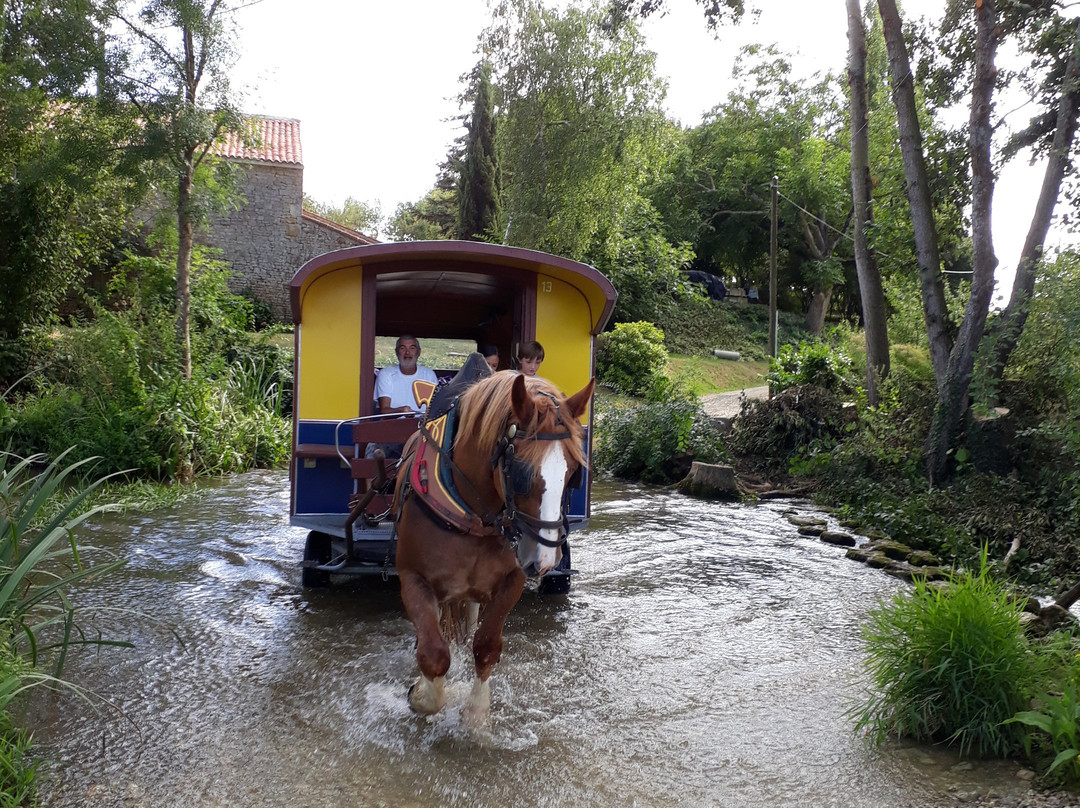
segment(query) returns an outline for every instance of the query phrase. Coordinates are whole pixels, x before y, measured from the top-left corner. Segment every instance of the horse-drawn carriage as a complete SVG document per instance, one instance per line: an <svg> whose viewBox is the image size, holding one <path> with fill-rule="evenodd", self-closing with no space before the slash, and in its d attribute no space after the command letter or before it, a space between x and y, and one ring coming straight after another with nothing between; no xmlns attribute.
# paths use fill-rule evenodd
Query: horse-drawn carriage
<svg viewBox="0 0 1080 808"><path fill-rule="evenodd" d="M417 336L423 346L425 338L469 340L497 346L503 367L508 367L519 346L536 339L547 349L541 374L567 395L583 389L594 375L594 338L603 328L614 306L615 292L609 281L592 267L540 252L473 242L408 242L361 246L324 254L306 263L290 282L295 338L294 438L291 471L291 524L308 529L302 572L304 586L326 586L331 575L396 574L393 500L393 462L365 456L367 444L403 443L417 431L424 418L394 414L380 416L375 398L377 337ZM564 521L571 531L587 524L591 480L586 461L583 474L574 478L563 504ZM571 578L569 545L564 543L559 568L545 573L540 585L550 591L566 591ZM587 451L592 402L582 416ZM440 377L453 376L455 368L435 368Z"/></svg>

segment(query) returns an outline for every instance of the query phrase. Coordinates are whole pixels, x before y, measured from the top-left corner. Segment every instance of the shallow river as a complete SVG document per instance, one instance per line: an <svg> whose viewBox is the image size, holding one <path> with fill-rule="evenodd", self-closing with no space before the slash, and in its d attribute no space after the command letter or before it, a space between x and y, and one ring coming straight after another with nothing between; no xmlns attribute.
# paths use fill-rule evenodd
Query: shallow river
<svg viewBox="0 0 1080 808"><path fill-rule="evenodd" d="M80 606L114 608L90 621L110 638L134 640L137 648L84 652L70 664L66 675L109 700L95 711L70 697L37 696L28 715L46 763L43 806L302 808L349 806L435 807L625 806L933 806L949 804L957 791L1018 791L1014 764L963 766L947 753L919 748L872 748L853 734L846 712L862 687L858 630L861 614L904 584L843 558L843 550L800 535L781 515L790 502L751 506L703 503L661 490L605 483L595 486L593 523L574 538L575 583L569 597L524 596L508 622L503 660L492 675L493 714L489 730L471 734L458 720L470 682L462 653L451 668L450 704L441 716L423 719L410 713L404 695L415 674L413 636L394 587L376 582L302 591L299 564L305 532L288 526L287 480L279 471L231 477L198 500L167 510L108 518L85 530L83 540L129 558L127 567L77 595Z"/></svg>

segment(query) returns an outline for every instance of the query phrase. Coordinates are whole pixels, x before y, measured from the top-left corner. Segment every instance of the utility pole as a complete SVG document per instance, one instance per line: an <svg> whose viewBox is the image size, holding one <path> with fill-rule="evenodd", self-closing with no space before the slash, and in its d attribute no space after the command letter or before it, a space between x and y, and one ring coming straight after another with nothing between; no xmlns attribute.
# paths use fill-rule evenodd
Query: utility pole
<svg viewBox="0 0 1080 808"><path fill-rule="evenodd" d="M770 269L769 286L769 316L768 349L769 355L774 358L777 356L777 242L778 220L778 176L774 175L770 184L771 192L771 220L769 265Z"/></svg>

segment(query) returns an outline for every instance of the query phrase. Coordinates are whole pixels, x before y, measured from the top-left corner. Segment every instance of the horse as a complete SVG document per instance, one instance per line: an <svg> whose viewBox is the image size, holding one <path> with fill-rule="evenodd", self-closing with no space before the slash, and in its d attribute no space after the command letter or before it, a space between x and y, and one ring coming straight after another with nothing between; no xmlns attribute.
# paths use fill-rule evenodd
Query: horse
<svg viewBox="0 0 1080 808"><path fill-rule="evenodd" d="M450 452L427 421L406 447L395 489L397 521L396 563L402 602L416 633L416 657L421 674L408 692L409 705L417 714L437 714L446 703L445 675L450 665L450 646L439 623L444 611L465 609L475 623L479 603L483 607L473 635L472 650L476 679L461 715L466 726L481 727L490 713L489 676L502 655L504 621L520 598L528 576L545 574L559 565L567 527L562 499L568 483L585 464L584 429L580 422L593 392L595 379L569 399L547 380L506 371L480 380L462 394L457 404L457 429ZM455 516L453 504L438 506L423 495L435 486L438 465L449 476L466 513Z"/></svg>

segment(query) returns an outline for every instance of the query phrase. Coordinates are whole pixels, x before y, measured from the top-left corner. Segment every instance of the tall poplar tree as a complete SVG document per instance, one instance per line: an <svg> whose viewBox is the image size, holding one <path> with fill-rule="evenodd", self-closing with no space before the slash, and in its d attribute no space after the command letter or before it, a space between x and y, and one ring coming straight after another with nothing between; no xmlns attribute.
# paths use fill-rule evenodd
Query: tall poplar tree
<svg viewBox="0 0 1080 808"><path fill-rule="evenodd" d="M467 134L458 187L458 204L457 237L464 240L485 240L498 224L500 184L496 152L496 123L493 92L490 80L490 66L485 62L478 65L474 102L471 117L466 125Z"/></svg>

